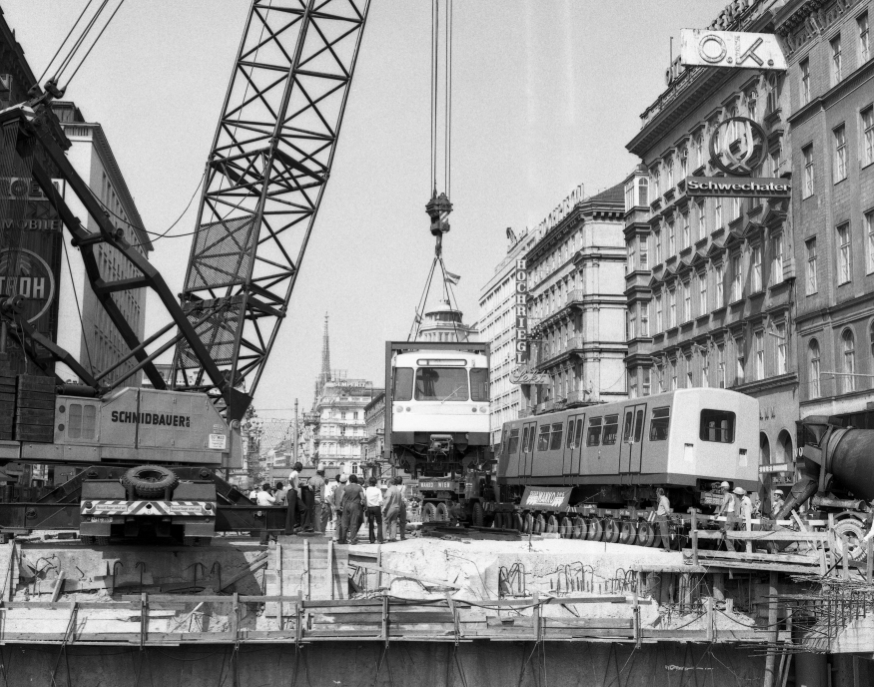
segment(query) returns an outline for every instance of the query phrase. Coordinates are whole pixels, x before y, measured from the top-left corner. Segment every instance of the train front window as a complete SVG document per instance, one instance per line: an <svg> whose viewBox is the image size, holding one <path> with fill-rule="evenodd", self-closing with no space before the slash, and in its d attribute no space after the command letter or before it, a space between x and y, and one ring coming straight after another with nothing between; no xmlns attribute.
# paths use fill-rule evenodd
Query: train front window
<svg viewBox="0 0 874 687"><path fill-rule="evenodd" d="M420 401L459 402L467 401L469 397L468 377L467 370L463 368L435 367L421 367L416 370L415 385L415 400Z"/></svg>
<svg viewBox="0 0 874 687"><path fill-rule="evenodd" d="M517 428L515 429L511 429L509 433L509 437L507 443L506 453L509 456L515 455L518 449L519 443L519 429Z"/></svg>
<svg viewBox="0 0 874 687"><path fill-rule="evenodd" d="M561 443L563 432L563 423L556 423L552 425L552 433L550 446L550 450L556 450L561 448Z"/></svg>
<svg viewBox="0 0 874 687"><path fill-rule="evenodd" d="M470 371L470 378L471 400L478 402L489 402L489 377L487 368L472 368Z"/></svg>
<svg viewBox="0 0 874 687"><path fill-rule="evenodd" d="M668 439L669 421L670 412L669 407L653 408L650 427L650 434L649 439L652 441L662 441Z"/></svg>
<svg viewBox="0 0 874 687"><path fill-rule="evenodd" d="M700 440L705 441L723 443L732 443L734 438L735 418L735 413L731 412L711 409L702 409L700 419Z"/></svg>
<svg viewBox="0 0 874 687"><path fill-rule="evenodd" d="M615 444L617 437L619 425L618 415L613 415L605 416L604 423L603 444L608 445Z"/></svg>
<svg viewBox="0 0 874 687"><path fill-rule="evenodd" d="M547 451L549 446L550 426L549 424L545 424L540 426L539 431L537 449L538 452L543 451Z"/></svg>
<svg viewBox="0 0 874 687"><path fill-rule="evenodd" d="M602 429L602 417L594 417L589 419L589 424L587 440L587 446L596 446L600 444L601 433Z"/></svg>
<svg viewBox="0 0 874 687"><path fill-rule="evenodd" d="M395 368L394 373L392 396L394 401L409 401L412 399L413 385L413 368L401 367L403 368Z"/></svg>

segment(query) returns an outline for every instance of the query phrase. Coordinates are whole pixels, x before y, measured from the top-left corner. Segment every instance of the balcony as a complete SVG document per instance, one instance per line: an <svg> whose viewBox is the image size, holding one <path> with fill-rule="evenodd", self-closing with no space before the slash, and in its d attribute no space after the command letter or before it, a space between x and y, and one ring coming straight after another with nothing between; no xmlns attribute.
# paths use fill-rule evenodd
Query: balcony
<svg viewBox="0 0 874 687"><path fill-rule="evenodd" d="M575 289L568 292L563 300L559 300L558 306L544 312L542 316L536 318L532 315L528 321L537 320L537 326L542 326L548 323L551 319L560 314L569 308L575 306L582 306L584 302L584 291L581 289Z"/></svg>
<svg viewBox="0 0 874 687"><path fill-rule="evenodd" d="M567 341L553 346L547 351L545 346L541 347L536 360L536 365L538 368L549 365L582 349L584 342L583 336L578 335L568 337Z"/></svg>

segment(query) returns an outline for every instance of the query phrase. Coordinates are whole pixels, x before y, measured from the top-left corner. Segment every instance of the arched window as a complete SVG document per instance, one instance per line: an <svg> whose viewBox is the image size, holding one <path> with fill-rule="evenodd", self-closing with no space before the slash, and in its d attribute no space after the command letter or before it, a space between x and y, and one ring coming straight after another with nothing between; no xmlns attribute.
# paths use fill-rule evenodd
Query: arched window
<svg viewBox="0 0 874 687"><path fill-rule="evenodd" d="M642 177L638 179L638 205L643 206L648 205L648 178Z"/></svg>
<svg viewBox="0 0 874 687"><path fill-rule="evenodd" d="M760 466L769 465L771 462L771 454L769 441L767 436L764 432L760 432Z"/></svg>
<svg viewBox="0 0 874 687"><path fill-rule="evenodd" d="M821 395L820 380L820 349L817 339L812 339L809 344L808 348L809 368L809 392L810 398L817 398Z"/></svg>
<svg viewBox="0 0 874 687"><path fill-rule="evenodd" d="M843 393L848 393L855 390L855 346L853 332L849 329L845 329L842 335L842 339L843 367L842 371L843 383Z"/></svg>
<svg viewBox="0 0 874 687"><path fill-rule="evenodd" d="M778 436L776 455L776 462L791 465L793 461L793 444L791 434L785 429L780 432Z"/></svg>

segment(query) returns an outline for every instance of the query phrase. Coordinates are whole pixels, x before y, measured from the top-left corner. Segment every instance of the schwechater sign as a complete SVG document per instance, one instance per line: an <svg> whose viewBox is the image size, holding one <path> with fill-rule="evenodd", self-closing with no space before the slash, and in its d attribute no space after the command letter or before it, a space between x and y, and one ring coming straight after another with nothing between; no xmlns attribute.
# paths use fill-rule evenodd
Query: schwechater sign
<svg viewBox="0 0 874 687"><path fill-rule="evenodd" d="M779 199L790 198L791 184L789 180L780 178L754 178L746 177L726 176L724 177L687 177L685 183L685 194L690 197L753 197Z"/></svg>

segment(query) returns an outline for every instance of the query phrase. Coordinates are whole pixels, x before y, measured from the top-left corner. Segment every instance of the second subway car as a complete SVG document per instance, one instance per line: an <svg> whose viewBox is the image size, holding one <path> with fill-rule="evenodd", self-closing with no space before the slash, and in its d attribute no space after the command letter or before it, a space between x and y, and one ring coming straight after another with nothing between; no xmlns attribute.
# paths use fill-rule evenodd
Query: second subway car
<svg viewBox="0 0 874 687"><path fill-rule="evenodd" d="M746 395L722 389L693 388L613 403L559 411L504 423L497 476L502 502L513 501L519 504L514 518L498 515L500 525L524 527L526 521L562 523L567 515L592 516L607 508L618 517L607 526L619 526L622 520L636 521L646 508L655 504L657 487L664 487L675 512L686 512L688 508L714 505L722 497L717 487L722 480L751 491L758 487L758 448L759 401Z"/></svg>

